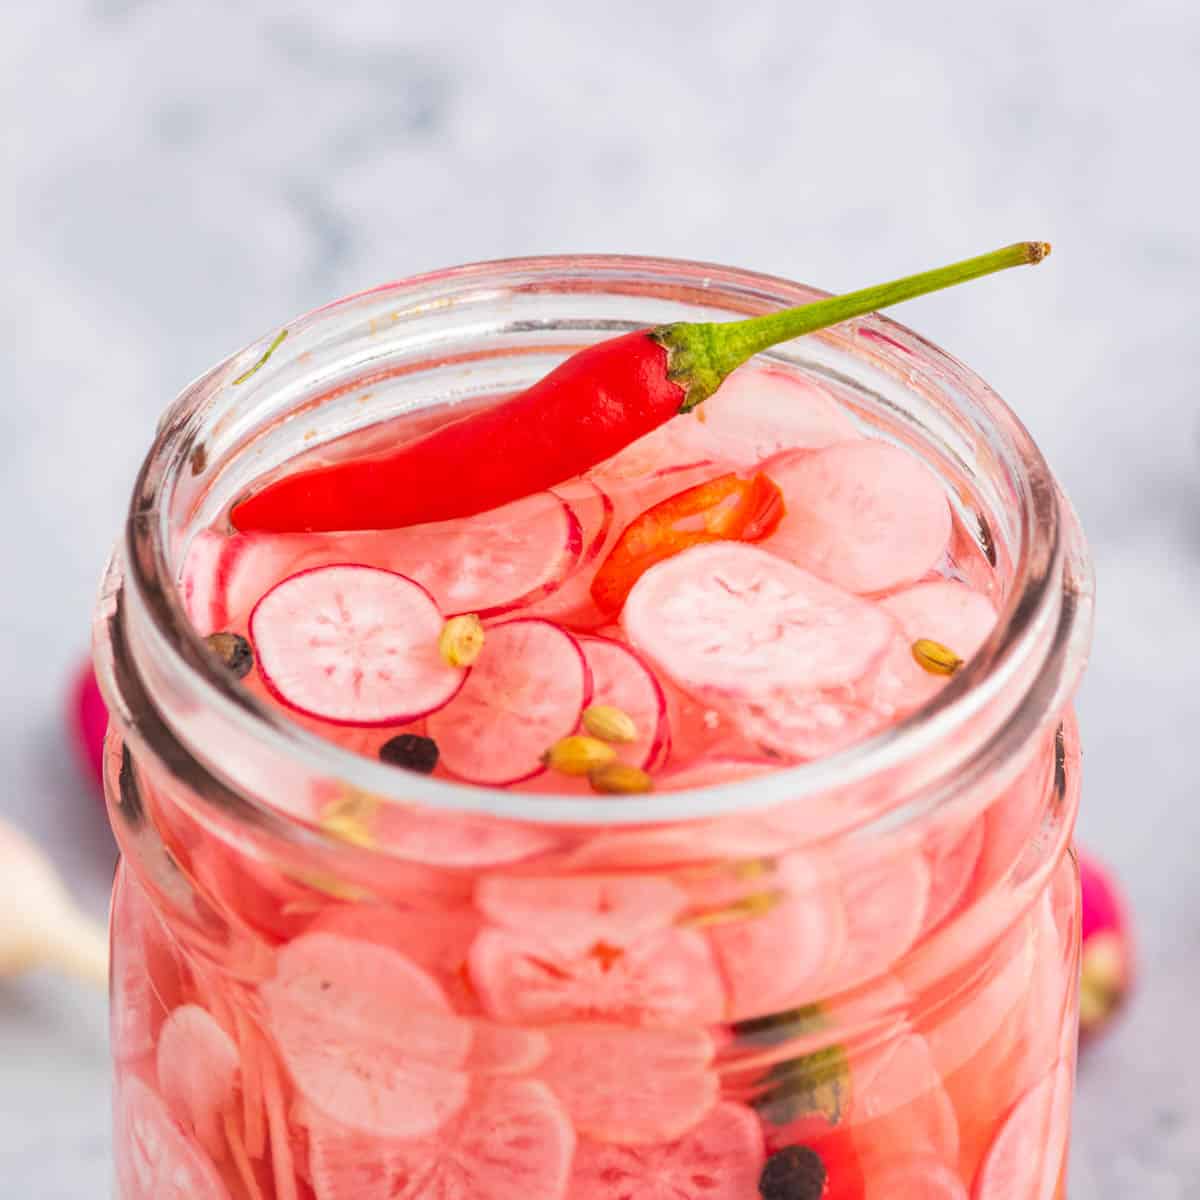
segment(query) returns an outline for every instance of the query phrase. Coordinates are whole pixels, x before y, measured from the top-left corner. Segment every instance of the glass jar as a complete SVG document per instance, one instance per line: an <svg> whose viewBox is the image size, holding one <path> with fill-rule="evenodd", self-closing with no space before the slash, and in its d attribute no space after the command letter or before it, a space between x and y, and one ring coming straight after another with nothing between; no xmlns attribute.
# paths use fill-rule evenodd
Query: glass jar
<svg viewBox="0 0 1200 1200"><path fill-rule="evenodd" d="M782 346L763 356L778 369L819 378L875 433L913 448L940 475L1002 612L993 637L925 710L837 756L718 787L637 797L561 797L464 787L399 771L326 741L257 701L223 670L187 617L198 582L180 577L189 544L254 477L349 431L394 418L413 431L530 383L575 349L616 332L658 323L753 315L823 294L779 279L695 263L580 256L465 266L364 292L311 313L212 369L167 410L135 486L126 532L107 571L96 623L97 670L113 717L105 758L110 817L121 848L112 915L112 1007L119 1200L487 1198L617 1200L665 1179L695 1197L963 1197L1044 1200L1063 1196L1077 1016L1078 886L1070 842L1079 796L1079 750L1071 704L1090 638L1091 576L1078 524L1026 430L978 377L900 325L873 316ZM614 934L606 920L624 905L634 916ZM516 920L529 881L545 890ZM332 801L350 820L318 822Z"/></svg>

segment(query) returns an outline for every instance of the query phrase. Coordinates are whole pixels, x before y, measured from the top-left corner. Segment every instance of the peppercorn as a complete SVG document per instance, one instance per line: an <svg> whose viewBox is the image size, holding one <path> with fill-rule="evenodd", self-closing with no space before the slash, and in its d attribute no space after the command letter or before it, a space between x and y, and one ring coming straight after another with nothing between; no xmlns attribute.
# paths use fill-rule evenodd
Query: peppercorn
<svg viewBox="0 0 1200 1200"><path fill-rule="evenodd" d="M433 772L439 760L439 752L436 742L431 738L406 732L391 738L380 747L379 756L382 761L390 765L427 775Z"/></svg>
<svg viewBox="0 0 1200 1200"><path fill-rule="evenodd" d="M796 1145L783 1148L768 1159L760 1175L758 1191L763 1200L820 1200L825 1190L827 1172L821 1157L810 1147Z"/></svg>
<svg viewBox="0 0 1200 1200"><path fill-rule="evenodd" d="M254 655L249 641L240 635L228 632L218 632L210 635L205 639L207 645L217 656L225 667L238 679L243 679L248 675L254 664Z"/></svg>

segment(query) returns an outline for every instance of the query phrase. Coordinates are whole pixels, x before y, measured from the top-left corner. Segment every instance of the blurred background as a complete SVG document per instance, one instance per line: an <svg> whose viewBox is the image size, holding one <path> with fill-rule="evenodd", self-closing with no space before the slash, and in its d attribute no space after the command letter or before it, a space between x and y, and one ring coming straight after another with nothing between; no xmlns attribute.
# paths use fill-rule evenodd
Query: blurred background
<svg viewBox="0 0 1200 1200"><path fill-rule="evenodd" d="M1190 130L1200 106L1200 8L1161 0L1103 6L1012 0L1002 5L738 3L734 5L608 0L602 6L469 0L450 5L347 0L331 5L133 0L61 0L1 8L0 87L5 92L0 218L0 503L6 512L0 691L0 813L46 841L82 901L102 917L114 860L103 817L70 759L62 718L66 681L85 650L96 583L160 409L206 366L301 310L377 282L466 260L563 251L624 251L717 260L844 290L1025 238L1050 239L1056 254L1046 266L908 305L899 317L975 367L1026 419L1077 506L1092 543L1100 585L1095 653L1080 699L1086 758L1082 840L1114 866L1130 889L1141 945L1141 989L1118 1029L1084 1055L1077 1112L1072 1194L1082 1200L1173 1200L1200 1195L1200 1034L1189 1024L1200 979L1200 815L1192 753L1200 723L1200 480L1197 468L1200 171ZM0 1181L40 1200L101 1195L109 1175L104 1000L68 983L34 975L0 985Z"/></svg>

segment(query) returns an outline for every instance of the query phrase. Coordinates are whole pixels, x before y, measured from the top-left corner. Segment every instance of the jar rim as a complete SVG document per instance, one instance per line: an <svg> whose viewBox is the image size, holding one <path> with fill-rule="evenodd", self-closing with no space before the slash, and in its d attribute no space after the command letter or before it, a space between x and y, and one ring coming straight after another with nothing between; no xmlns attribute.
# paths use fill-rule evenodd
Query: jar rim
<svg viewBox="0 0 1200 1200"><path fill-rule="evenodd" d="M721 785L631 797L584 796L519 793L413 775L359 755L310 732L241 689L210 655L184 609L167 551L167 500L199 415L227 385L262 360L274 334L232 355L185 389L164 415L134 486L123 545L110 574L97 624L98 673L109 704L139 733L139 713L114 676L111 622L132 620L175 679L185 682L192 701L316 774L402 804L558 825L628 825L676 822L765 808L877 780L966 730L1018 678L1027 679L1019 706L1028 729L1011 720L971 757L974 770L1012 750L1039 720L1069 700L1083 666L1090 630L1091 574L1079 526L1032 437L1012 411L969 369L907 327L877 314L848 323L830 336L896 346L957 383L1018 476L1021 538L1011 587L989 642L930 703L901 721L834 755ZM365 302L438 298L449 312L466 289L568 288L596 276L664 290L681 280L735 316L808 301L828 294L778 277L701 262L625 255L567 255L507 259L467 264L369 288L318 308L284 328L312 327ZM946 780L932 779L922 788L926 803L945 790ZM278 827L277 809L261 814ZM250 807L268 809L259 799Z"/></svg>

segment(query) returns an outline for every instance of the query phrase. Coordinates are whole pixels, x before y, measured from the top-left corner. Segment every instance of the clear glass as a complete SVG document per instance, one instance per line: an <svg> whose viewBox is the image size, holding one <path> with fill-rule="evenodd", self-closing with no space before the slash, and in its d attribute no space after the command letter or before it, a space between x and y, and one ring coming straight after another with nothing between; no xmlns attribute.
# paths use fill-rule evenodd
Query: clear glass
<svg viewBox="0 0 1200 1200"><path fill-rule="evenodd" d="M136 484L127 531L107 574L95 627L99 675L114 718L106 757L110 816L122 850L113 906L113 1034L119 1198L383 1200L431 1195L586 1200L656 1195L722 1197L810 1195L819 1170L833 1197L1062 1197L1077 1015L1078 894L1070 842L1078 801L1078 739L1070 706L1090 637L1091 577L1077 522L1024 428L977 376L903 327L876 316L804 339L763 356L780 370L818 377L874 434L910 445L932 465L993 568L1003 611L994 636L926 710L838 756L717 788L639 797L519 795L410 776L322 740L251 697L222 673L183 614L179 575L190 542L253 476L382 420L417 429L530 383L575 349L614 332L667 321L754 314L821 295L799 284L703 264L591 256L460 267L353 296L295 321L264 362L277 331L213 369L169 408ZM515 929L486 898L532 882L559 898ZM328 800L373 808L371 844L323 828L312 816Z"/></svg>

